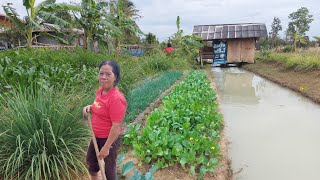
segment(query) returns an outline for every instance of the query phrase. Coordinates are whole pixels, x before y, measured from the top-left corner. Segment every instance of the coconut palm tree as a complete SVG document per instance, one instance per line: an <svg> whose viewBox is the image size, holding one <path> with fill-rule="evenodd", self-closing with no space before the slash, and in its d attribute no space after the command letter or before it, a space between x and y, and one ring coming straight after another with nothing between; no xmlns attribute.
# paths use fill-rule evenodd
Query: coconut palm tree
<svg viewBox="0 0 320 180"><path fill-rule="evenodd" d="M143 33L138 26L135 21L135 18L141 17L137 14L139 10L136 10L134 4L128 0L119 0L117 1L111 1L110 8L111 18L112 16L114 25L118 27L125 36L117 37L115 37L115 39L114 43L119 53L120 49L120 45L129 39L132 39L132 35L133 36L137 38L142 35L143 35Z"/></svg>
<svg viewBox="0 0 320 180"><path fill-rule="evenodd" d="M111 4L115 4L110 8L113 10L110 10L116 14L117 14L118 10L118 8L117 4L120 3L122 4L122 11L124 16L131 19L137 19L142 17L139 14L139 10L137 9L136 8L133 2L129 0L120 0L114 1L116 0L111 0Z"/></svg>

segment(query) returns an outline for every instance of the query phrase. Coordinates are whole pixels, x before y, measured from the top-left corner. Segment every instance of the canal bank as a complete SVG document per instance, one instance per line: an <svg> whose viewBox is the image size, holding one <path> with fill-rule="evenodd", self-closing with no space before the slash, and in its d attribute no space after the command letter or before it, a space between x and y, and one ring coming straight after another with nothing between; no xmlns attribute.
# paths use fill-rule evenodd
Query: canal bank
<svg viewBox="0 0 320 180"><path fill-rule="evenodd" d="M315 102L320 103L320 70L306 71L301 71L289 69L283 64L279 62L273 61L264 61L258 60L253 64L246 64L241 67L244 69L250 71L279 84L283 86L291 89L302 94L302 95L307 97L311 99Z"/></svg>

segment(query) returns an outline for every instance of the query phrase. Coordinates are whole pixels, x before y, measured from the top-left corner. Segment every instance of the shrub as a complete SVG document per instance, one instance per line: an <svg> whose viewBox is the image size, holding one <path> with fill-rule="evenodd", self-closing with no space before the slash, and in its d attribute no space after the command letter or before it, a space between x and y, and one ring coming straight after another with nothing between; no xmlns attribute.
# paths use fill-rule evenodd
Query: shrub
<svg viewBox="0 0 320 180"><path fill-rule="evenodd" d="M271 49L269 45L264 45L266 46L261 46L260 49L260 55L263 56L268 56L266 57L270 56L271 52Z"/></svg>
<svg viewBox="0 0 320 180"><path fill-rule="evenodd" d="M291 45L286 45L283 50L283 52L294 52L294 47Z"/></svg>

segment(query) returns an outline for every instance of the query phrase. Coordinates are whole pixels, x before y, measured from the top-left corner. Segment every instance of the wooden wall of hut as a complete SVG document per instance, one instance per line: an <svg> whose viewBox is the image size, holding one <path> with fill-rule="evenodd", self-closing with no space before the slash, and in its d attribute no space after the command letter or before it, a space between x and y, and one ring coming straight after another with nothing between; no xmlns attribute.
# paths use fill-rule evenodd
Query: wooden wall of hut
<svg viewBox="0 0 320 180"><path fill-rule="evenodd" d="M227 63L236 63L241 62L254 63L255 43L255 39L253 38L246 38L242 39L228 39L227 42Z"/></svg>

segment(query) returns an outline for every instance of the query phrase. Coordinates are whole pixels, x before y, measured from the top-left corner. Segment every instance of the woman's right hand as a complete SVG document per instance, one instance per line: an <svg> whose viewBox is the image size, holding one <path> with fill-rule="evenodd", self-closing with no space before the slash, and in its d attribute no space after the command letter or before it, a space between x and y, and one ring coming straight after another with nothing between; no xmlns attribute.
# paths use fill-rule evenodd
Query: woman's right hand
<svg viewBox="0 0 320 180"><path fill-rule="evenodd" d="M87 105L89 106L85 106L83 109L83 114L86 118L87 117L90 111L91 105Z"/></svg>

